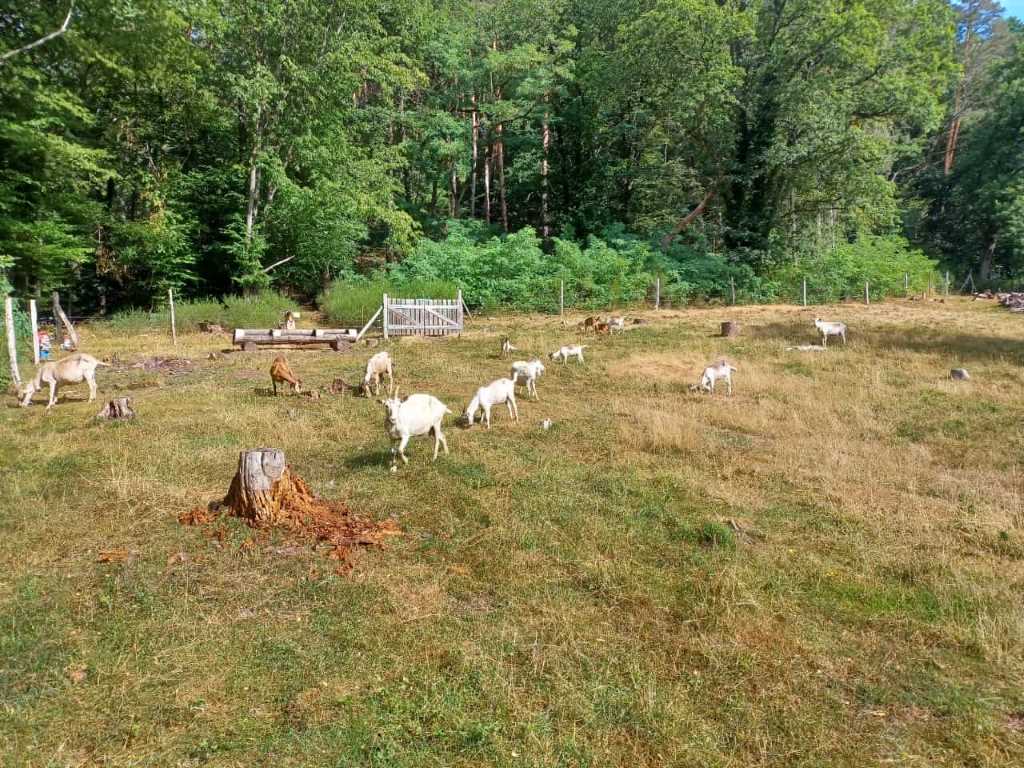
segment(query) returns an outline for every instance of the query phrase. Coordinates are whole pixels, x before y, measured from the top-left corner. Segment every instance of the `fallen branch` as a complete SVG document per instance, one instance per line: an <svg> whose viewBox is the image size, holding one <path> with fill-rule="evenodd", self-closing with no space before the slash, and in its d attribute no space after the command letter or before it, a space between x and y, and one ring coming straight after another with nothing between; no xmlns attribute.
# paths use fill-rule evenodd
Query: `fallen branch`
<svg viewBox="0 0 1024 768"><path fill-rule="evenodd" d="M675 238L686 229L697 218L703 214L708 204L713 198L715 194L714 188L707 191L704 197L698 205L689 213L678 222L671 232L667 233L663 238L661 242L661 246L663 250L667 250Z"/></svg>
<svg viewBox="0 0 1024 768"><path fill-rule="evenodd" d="M276 262L267 267L262 270L264 274L268 273L272 270L278 266L282 265L294 259L296 255L292 255Z"/></svg>

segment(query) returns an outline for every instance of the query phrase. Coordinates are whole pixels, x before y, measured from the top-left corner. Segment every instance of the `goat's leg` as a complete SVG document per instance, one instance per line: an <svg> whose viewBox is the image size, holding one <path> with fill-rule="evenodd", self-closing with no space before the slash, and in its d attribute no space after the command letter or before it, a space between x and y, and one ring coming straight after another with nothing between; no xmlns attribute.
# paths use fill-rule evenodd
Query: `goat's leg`
<svg viewBox="0 0 1024 768"><path fill-rule="evenodd" d="M277 394L277 383L276 379L272 379L273 393L275 397Z"/></svg>
<svg viewBox="0 0 1024 768"><path fill-rule="evenodd" d="M730 396L732 395L732 390L731 375L727 377L726 376L727 390L727 395Z"/></svg>
<svg viewBox="0 0 1024 768"><path fill-rule="evenodd" d="M56 398L57 386L56 380L48 382L49 386L49 398L46 410L48 410L55 405L57 397Z"/></svg>
<svg viewBox="0 0 1024 768"><path fill-rule="evenodd" d="M90 391L89 402L93 402L95 400L97 392L97 385L94 376L87 378L87 383Z"/></svg>
<svg viewBox="0 0 1024 768"><path fill-rule="evenodd" d="M488 431L491 427L491 406L486 404L483 406L486 428ZM435 443L435 459L436 457L436 441ZM438 432L435 427L435 437Z"/></svg>
<svg viewBox="0 0 1024 768"><path fill-rule="evenodd" d="M405 448L409 442L410 436L406 435L401 438L398 449L399 454L402 459L404 464L408 464L408 459L405 453Z"/></svg>
<svg viewBox="0 0 1024 768"><path fill-rule="evenodd" d="M437 439L439 439L445 451L445 455L449 455L449 451L446 439L441 429L439 424L435 429L435 434Z"/></svg>
<svg viewBox="0 0 1024 768"><path fill-rule="evenodd" d="M518 422L518 411L516 402L514 396L511 397L506 400L510 416L514 421Z"/></svg>
<svg viewBox="0 0 1024 768"><path fill-rule="evenodd" d="M842 342L843 340L843 345L845 346L847 342L846 335L845 331L841 334Z"/></svg>

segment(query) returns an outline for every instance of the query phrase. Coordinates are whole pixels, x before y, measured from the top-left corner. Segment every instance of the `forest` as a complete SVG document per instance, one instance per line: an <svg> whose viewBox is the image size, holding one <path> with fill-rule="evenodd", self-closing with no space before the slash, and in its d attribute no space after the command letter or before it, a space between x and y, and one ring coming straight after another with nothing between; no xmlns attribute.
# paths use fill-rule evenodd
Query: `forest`
<svg viewBox="0 0 1024 768"><path fill-rule="evenodd" d="M170 287L187 297L220 297L274 289L305 300L372 280L434 280L462 286L470 303L543 308L552 278L568 279L580 303L641 297L655 274L678 300L719 296L731 281L751 300L782 299L801 275L813 275L820 299L839 299L867 276L887 284L945 269L980 286L1015 282L1024 272L1024 28L989 0L480 0L17 0L0 13L0 290L28 298L59 289L82 312L158 307Z"/></svg>

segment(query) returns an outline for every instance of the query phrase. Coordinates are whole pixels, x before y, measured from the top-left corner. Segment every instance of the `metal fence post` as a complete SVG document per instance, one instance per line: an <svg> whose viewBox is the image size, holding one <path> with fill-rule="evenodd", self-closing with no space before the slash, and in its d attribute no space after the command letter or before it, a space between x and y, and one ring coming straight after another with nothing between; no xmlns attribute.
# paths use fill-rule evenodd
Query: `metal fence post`
<svg viewBox="0 0 1024 768"><path fill-rule="evenodd" d="M803 306L807 307L807 282L806 278L803 278L802 283L802 302Z"/></svg>
<svg viewBox="0 0 1024 768"><path fill-rule="evenodd" d="M389 338L389 330L388 325L389 319L388 296L385 292L382 299L383 321L383 336L386 342Z"/></svg>

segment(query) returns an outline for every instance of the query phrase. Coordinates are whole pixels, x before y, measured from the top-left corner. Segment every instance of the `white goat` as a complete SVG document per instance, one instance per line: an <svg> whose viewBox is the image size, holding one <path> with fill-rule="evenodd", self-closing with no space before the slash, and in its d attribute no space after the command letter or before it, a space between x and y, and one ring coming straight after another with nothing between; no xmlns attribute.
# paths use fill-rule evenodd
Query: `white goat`
<svg viewBox="0 0 1024 768"><path fill-rule="evenodd" d="M725 381L727 385L727 394L732 395L732 373L738 370L729 364L726 360L722 359L716 363L705 368L700 381L699 389L706 392L714 393L716 381L721 380Z"/></svg>
<svg viewBox="0 0 1024 768"><path fill-rule="evenodd" d="M618 333L623 333L625 330L625 317L621 316L615 317L613 316L608 319L609 330L611 334Z"/></svg>
<svg viewBox="0 0 1024 768"><path fill-rule="evenodd" d="M580 364L585 362L583 354L583 350L589 345L573 345L571 346L563 346L558 350L550 354L551 359L556 361L561 360L563 364L566 364L570 358L576 358Z"/></svg>
<svg viewBox="0 0 1024 768"><path fill-rule="evenodd" d="M846 324L839 322L826 322L819 318L814 321L815 325L822 337L822 346L827 346L827 340L829 336L838 336L842 338L844 346L846 343L846 336L847 328Z"/></svg>
<svg viewBox="0 0 1024 768"><path fill-rule="evenodd" d="M89 387L89 403L95 399L97 389L95 374L97 366L110 367L108 363L102 362L87 354L77 353L61 360L43 363L39 368L33 380L26 385L21 394L22 398L21 407L27 407L36 391L42 389L44 383L49 385L49 400L47 406L47 411L56 403L58 385L79 383L85 379Z"/></svg>
<svg viewBox="0 0 1024 768"><path fill-rule="evenodd" d="M482 408L487 429L491 427L491 410L494 405L506 403L510 416L518 423L518 410L515 398L515 382L508 378L497 379L487 386L479 388L466 410L465 415L469 425L473 425L476 412Z"/></svg>
<svg viewBox="0 0 1024 768"><path fill-rule="evenodd" d="M388 351L382 351L372 356L368 361L362 387L365 394L369 396L372 390L374 395L379 395L382 375L386 375L388 379L388 392L393 386L393 363Z"/></svg>
<svg viewBox="0 0 1024 768"><path fill-rule="evenodd" d="M513 346L508 336L503 338L501 346L501 356L504 358L509 357L513 351L517 351L517 348Z"/></svg>
<svg viewBox="0 0 1024 768"><path fill-rule="evenodd" d="M439 399L427 394L412 394L404 400L399 399L397 387L391 397L380 401L386 410L385 426L391 439L400 441L397 450L404 463L409 463L405 453L405 448L411 437L428 434L432 429L435 439L433 461L437 459L439 446L443 445L446 456L449 452L446 440L441 430L444 415L452 413ZM397 451L393 446L392 455Z"/></svg>
<svg viewBox="0 0 1024 768"><path fill-rule="evenodd" d="M543 363L538 359L534 359L528 362L524 361L517 361L511 364L510 377L517 385L525 385L529 396L539 400L536 387L536 382L545 371Z"/></svg>

